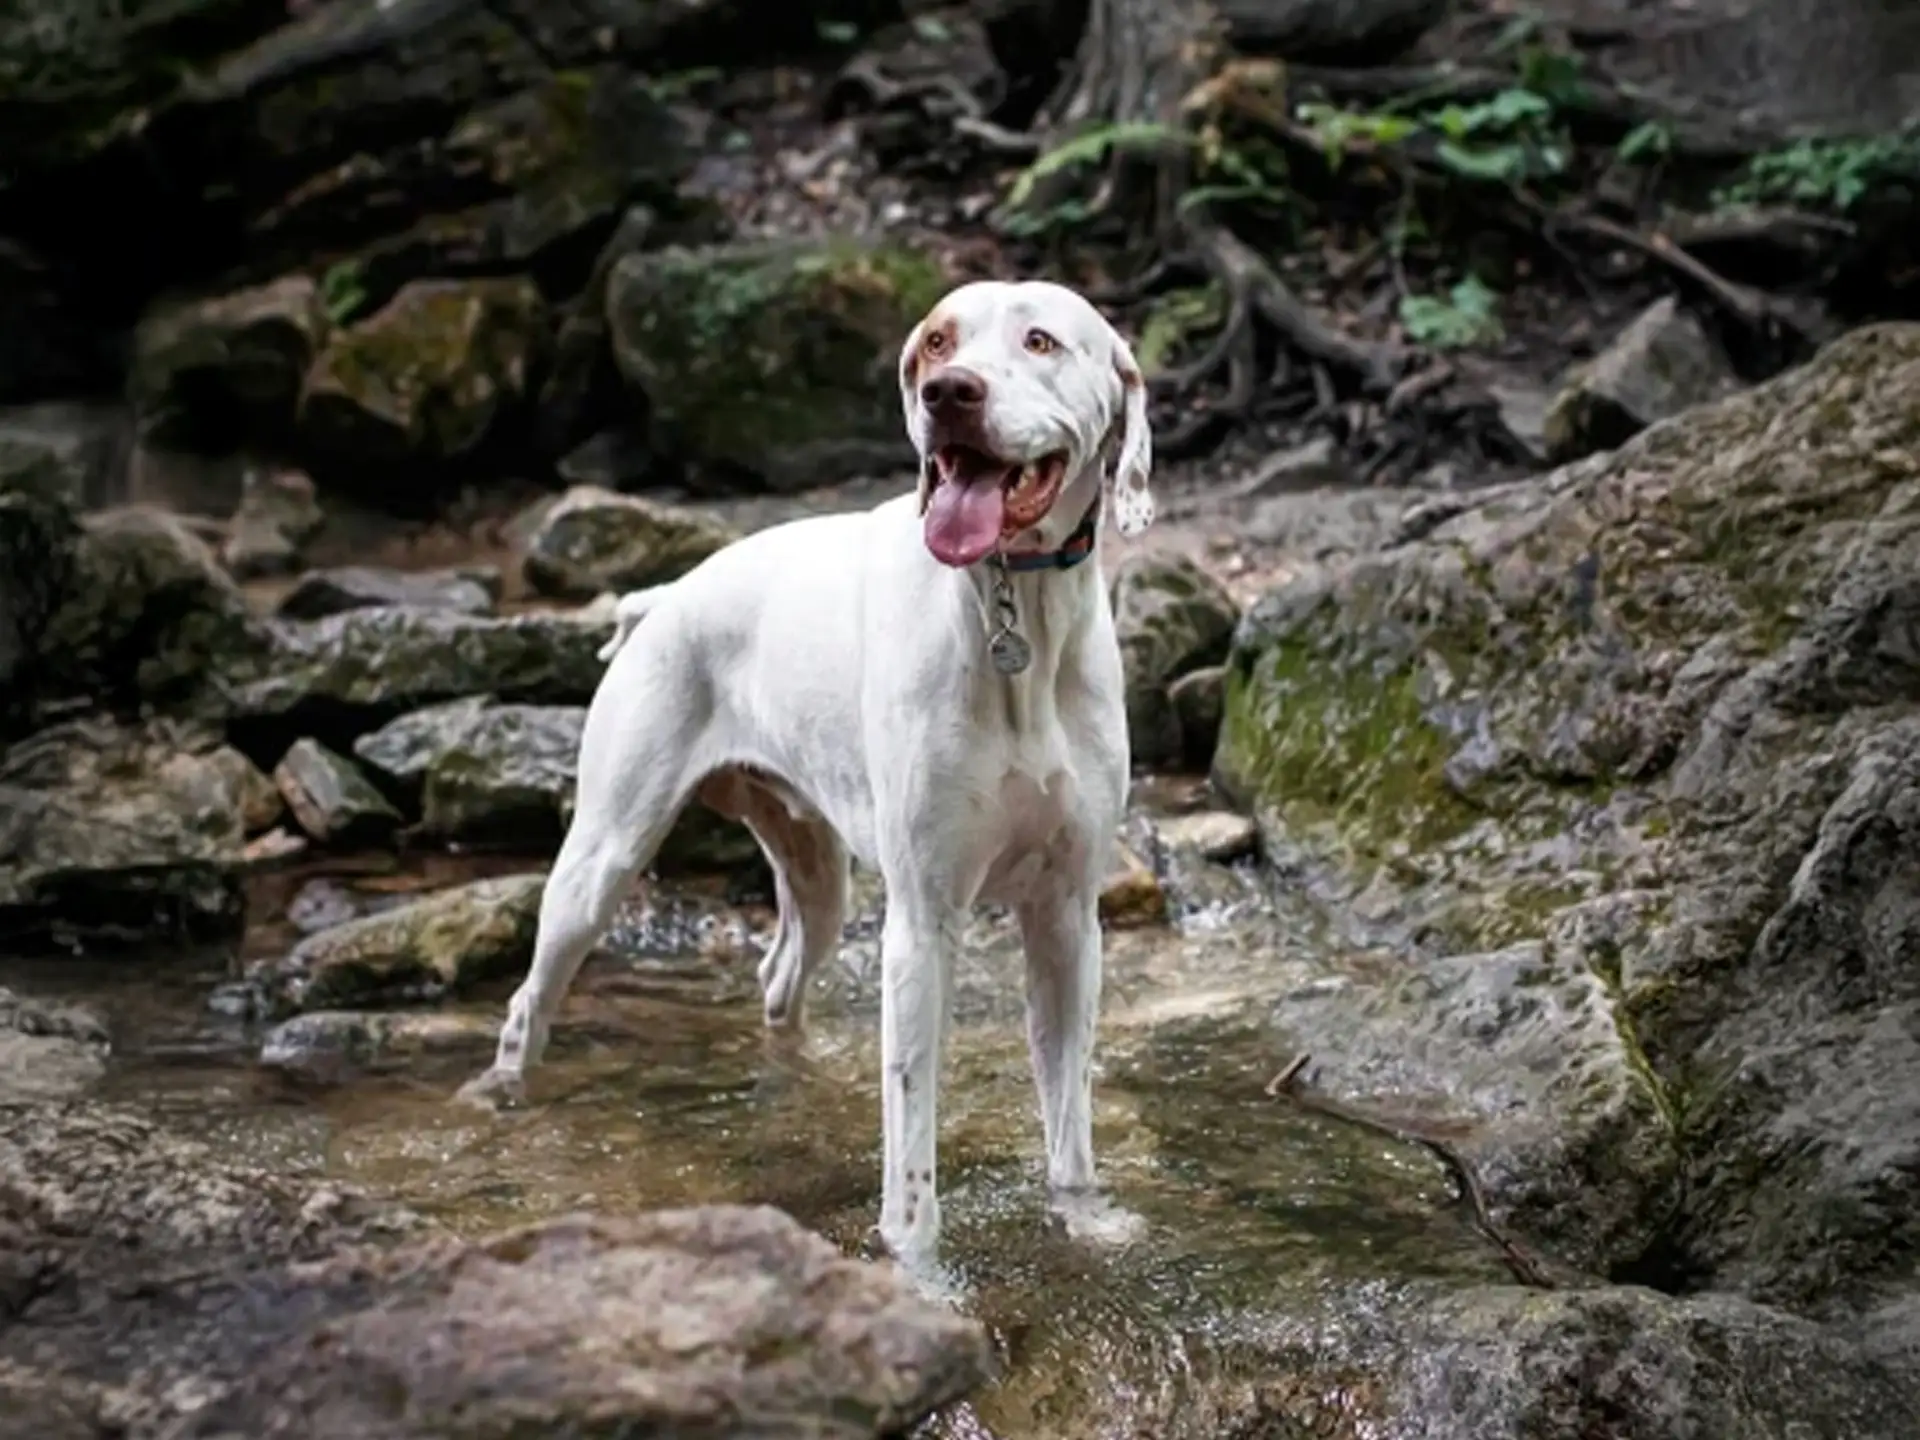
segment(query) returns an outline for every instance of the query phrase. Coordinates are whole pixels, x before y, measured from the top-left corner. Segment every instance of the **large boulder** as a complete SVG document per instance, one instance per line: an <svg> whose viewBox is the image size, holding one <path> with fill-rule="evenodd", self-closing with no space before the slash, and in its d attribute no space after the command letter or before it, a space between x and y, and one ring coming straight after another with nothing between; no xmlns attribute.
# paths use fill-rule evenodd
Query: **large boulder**
<svg viewBox="0 0 1920 1440"><path fill-rule="evenodd" d="M1670 1284L1718 1285L1781 1304L1828 1307L1881 1283L1910 1285L1920 1219L1920 1077L1920 978L1899 959L1920 943L1920 679L1920 325L1858 330L1770 384L1656 425L1618 451L1404 521L1399 545L1312 570L1267 596L1242 622L1231 658L1217 780L1260 813L1269 851L1287 858L1367 942L1389 952L1281 1003L1306 1034L1328 1035L1328 1081L1343 1094L1393 1093L1471 1120L1492 1206L1594 1271Z"/></svg>
<svg viewBox="0 0 1920 1440"><path fill-rule="evenodd" d="M125 729L100 720L83 720L48 729L0 753L0 913L31 927L109 934L237 929L243 916L239 878L249 809L258 805L251 766L209 732L165 721Z"/></svg>
<svg viewBox="0 0 1920 1440"><path fill-rule="evenodd" d="M203 1414L186 1436L288 1440L320 1433L373 1437L491 1435L536 1428L550 1434L712 1435L773 1440L858 1440L904 1433L933 1410L983 1382L992 1371L992 1350L977 1323L912 1294L897 1272L861 1264L772 1208L721 1206L616 1219L570 1216L477 1242L439 1241L321 1271L314 1287L334 1302L265 1357L249 1380Z"/></svg>
<svg viewBox="0 0 1920 1440"><path fill-rule="evenodd" d="M620 592L671 582L737 537L738 532L707 513L588 486L576 486L544 511L527 545L524 568L528 581L544 594L588 599L609 590Z"/></svg>
<svg viewBox="0 0 1920 1440"><path fill-rule="evenodd" d="M692 249L680 247L627 256L613 268L606 300L614 354L623 376L645 394L659 450L686 463L696 481L713 484L748 482L790 492L912 458L902 429L895 365L905 335L949 286L941 263L908 247L841 240L824 244L769 242Z"/></svg>
<svg viewBox="0 0 1920 1440"><path fill-rule="evenodd" d="M615 1219L573 1215L474 1240L437 1233L416 1214L270 1166L253 1166L124 1108L72 1099L0 1105L0 1401L19 1434L62 1440L110 1428L132 1440L259 1440L324 1435L406 1440L495 1434L685 1434L866 1440L901 1433L990 1376L993 1354L981 1326L915 1295L892 1267L864 1265L770 1208L718 1206Z"/></svg>
<svg viewBox="0 0 1920 1440"><path fill-rule="evenodd" d="M463 281L416 281L402 288L385 307L363 321L336 332L306 374L299 421L306 442L328 455L382 462L446 462L470 455L523 400L545 339L545 305L536 286L522 278Z"/></svg>

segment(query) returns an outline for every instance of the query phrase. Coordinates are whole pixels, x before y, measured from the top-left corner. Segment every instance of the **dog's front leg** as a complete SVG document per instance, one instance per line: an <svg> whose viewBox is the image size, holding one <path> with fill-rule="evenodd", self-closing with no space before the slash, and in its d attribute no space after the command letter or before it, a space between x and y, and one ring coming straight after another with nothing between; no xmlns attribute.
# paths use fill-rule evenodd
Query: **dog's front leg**
<svg viewBox="0 0 1920 1440"><path fill-rule="evenodd" d="M883 1188L880 1224L881 1238L894 1255L911 1266L934 1262L939 1230L939 1207L936 1186L938 1093L950 974L959 934L958 919L943 908L889 895L882 944L882 1037Z"/></svg>
<svg viewBox="0 0 1920 1440"><path fill-rule="evenodd" d="M1041 1109L1051 1206L1075 1237L1122 1244L1138 1235L1145 1222L1113 1205L1097 1190L1092 1141L1092 1070L1103 970L1097 883L1083 876L1083 883L1036 897L1018 908L1027 970L1027 1014L1031 1059Z"/></svg>

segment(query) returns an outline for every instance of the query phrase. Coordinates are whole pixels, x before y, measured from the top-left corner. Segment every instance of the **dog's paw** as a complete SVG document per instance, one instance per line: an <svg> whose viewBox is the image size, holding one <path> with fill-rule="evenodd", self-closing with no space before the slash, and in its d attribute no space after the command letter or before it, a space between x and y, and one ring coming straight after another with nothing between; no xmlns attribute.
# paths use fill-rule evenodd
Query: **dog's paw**
<svg viewBox="0 0 1920 1440"><path fill-rule="evenodd" d="M955 1309L961 1308L967 1298L965 1288L957 1273L941 1262L931 1247L914 1245L898 1249L886 1239L878 1225L868 1231L860 1250L862 1257L869 1260L891 1260L903 1280L916 1295L933 1303Z"/></svg>
<svg viewBox="0 0 1920 1440"><path fill-rule="evenodd" d="M520 1073L495 1066L470 1080L459 1089L453 1098L455 1103L491 1112L518 1108L526 1103L525 1079Z"/></svg>
<svg viewBox="0 0 1920 1440"><path fill-rule="evenodd" d="M1120 1206L1099 1191L1055 1191L1050 1203L1052 1215L1071 1240L1104 1248L1125 1248L1144 1238L1149 1228L1145 1218Z"/></svg>

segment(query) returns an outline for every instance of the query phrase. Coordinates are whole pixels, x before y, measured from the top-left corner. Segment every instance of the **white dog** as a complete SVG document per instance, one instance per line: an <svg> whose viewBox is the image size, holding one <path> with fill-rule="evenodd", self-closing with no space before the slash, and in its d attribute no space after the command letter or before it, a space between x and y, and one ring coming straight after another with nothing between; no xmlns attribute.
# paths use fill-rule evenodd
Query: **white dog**
<svg viewBox="0 0 1920 1440"><path fill-rule="evenodd" d="M511 1004L493 1066L462 1093L515 1098L576 969L690 797L747 824L766 852L776 882L779 924L760 971L769 1025L798 1023L807 978L842 937L850 854L884 877L882 1238L897 1257L930 1261L937 1237L936 1102L950 978L964 918L982 900L1016 911L1026 953L1028 1026L1054 1204L1073 1230L1111 1233L1117 1215L1096 1196L1089 1082L1103 963L1096 904L1125 802L1130 767L1120 659L1094 542L1103 513L1126 536L1153 519L1145 387L1128 345L1084 298L1055 284L982 282L955 289L909 334L898 367L908 431L923 461L918 491L865 512L801 519L738 540L674 583L627 596L581 741L576 812L544 892L533 967Z"/></svg>

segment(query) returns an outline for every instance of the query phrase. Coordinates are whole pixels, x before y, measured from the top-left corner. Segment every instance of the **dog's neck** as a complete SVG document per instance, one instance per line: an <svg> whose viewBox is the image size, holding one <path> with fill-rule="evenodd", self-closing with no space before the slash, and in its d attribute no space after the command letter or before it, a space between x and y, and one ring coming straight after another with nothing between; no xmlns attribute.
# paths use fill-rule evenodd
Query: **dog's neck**
<svg viewBox="0 0 1920 1440"><path fill-rule="evenodd" d="M1097 551L1099 519L1103 505L1101 469L1096 464L1067 484L1049 516L1031 532L1035 541L1013 553L1023 558L1004 568L990 556L965 572L982 614L980 669L992 692L1007 699L1009 720L1021 730L1039 722L1051 709L1063 662L1074 639L1086 632L1092 608L1108 602ZM993 670L987 649L997 625L995 594L1004 584L1012 591L1015 630L1031 649L1031 663L1021 673L1007 677ZM1078 550L1077 536L1090 520L1085 550Z"/></svg>

